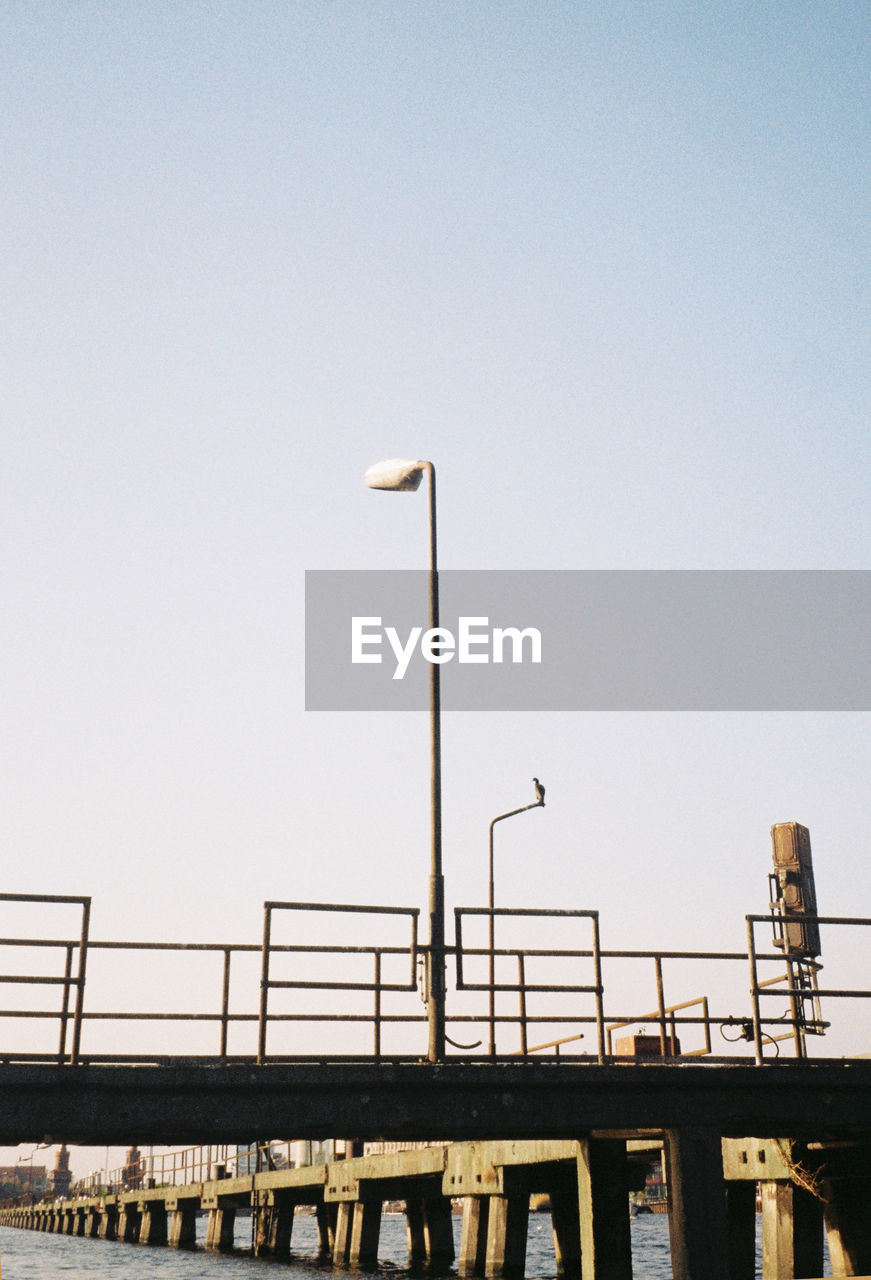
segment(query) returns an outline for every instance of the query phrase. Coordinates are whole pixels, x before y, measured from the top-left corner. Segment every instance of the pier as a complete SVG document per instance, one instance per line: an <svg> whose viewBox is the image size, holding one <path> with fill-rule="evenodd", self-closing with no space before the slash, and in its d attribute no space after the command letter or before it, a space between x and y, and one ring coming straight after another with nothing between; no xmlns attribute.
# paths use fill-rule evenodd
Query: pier
<svg viewBox="0 0 871 1280"><path fill-rule="evenodd" d="M457 1143L359 1156L324 1164L237 1172L218 1164L191 1183L135 1178L133 1188L96 1187L60 1200L0 1209L0 1225L143 1245L194 1246L197 1215L207 1214L206 1250L232 1250L236 1213L243 1209L253 1216L254 1253L261 1256L290 1257L295 1213L302 1207L316 1216L320 1256L339 1268L370 1268L376 1266L383 1204L400 1202L406 1215L409 1262L443 1270L455 1263L460 1276L523 1276L531 1196L547 1197L559 1275L632 1280L627 1194L642 1184L646 1166L663 1152L670 1194L670 1228L674 1274L749 1280L755 1275L754 1252L757 1182L761 1190L764 1277L821 1276L825 1228L836 1275L863 1275L871 1234L856 1179L865 1191L868 1145L859 1143L716 1139L711 1129L686 1128L666 1131L662 1142L650 1137L629 1142L612 1135L570 1140ZM459 1250L455 1257L452 1212L463 1214Z"/></svg>
<svg viewBox="0 0 871 1280"><path fill-rule="evenodd" d="M204 1170L194 1179L154 1179L155 1186L90 1186L72 1198L0 1205L0 1225L147 1244L191 1245L196 1214L208 1213L207 1249L228 1248L235 1213L253 1213L255 1251L283 1256L292 1248L294 1213L301 1207L317 1216L321 1253L339 1267L371 1267L377 1257L381 1205L400 1201L407 1216L410 1259L440 1268L453 1260L452 1206L463 1213L458 1268L464 1275L522 1275L530 1196L548 1197L560 1272L578 1280L631 1280L628 1199L649 1151L660 1151L667 1185L672 1263L676 1280L752 1280L757 1187L763 1220L764 1280L820 1276L824 1232L837 1276L871 1275L871 1235L866 1208L871 1181L871 1059L814 1056L842 1001L868 1001L871 990L823 982L819 935L840 932L867 943L871 918L821 916L788 896L811 883L792 880L791 862L770 889L769 910L744 918L746 949L728 952L607 948L596 910L455 908L453 938L445 943L445 1052L425 1052L432 947L419 941L417 908L270 901L264 904L263 938L250 942L145 941L92 938L89 898L0 894L0 907L41 911L62 926L0 937L9 964L0 981L19 996L0 1012L0 1141L95 1145L228 1143L265 1149L278 1138L354 1138L354 1157L322 1166ZM171 1010L148 1002L148 978L155 973L176 1002ZM365 1142L430 1145L363 1156L356 1147ZM196 1032L194 1052L177 1044L180 1029ZM123 961L136 981L108 983ZM192 961L199 966L196 983L184 976Z"/></svg>

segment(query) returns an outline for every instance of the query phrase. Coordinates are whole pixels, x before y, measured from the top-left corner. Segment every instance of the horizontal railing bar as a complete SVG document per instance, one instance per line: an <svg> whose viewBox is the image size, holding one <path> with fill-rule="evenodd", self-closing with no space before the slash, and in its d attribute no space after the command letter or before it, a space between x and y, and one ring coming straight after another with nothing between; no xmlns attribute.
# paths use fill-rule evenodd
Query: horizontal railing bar
<svg viewBox="0 0 871 1280"><path fill-rule="evenodd" d="M2 974L0 978L0 984L54 985L77 986L81 980L77 977L30 975L12 975Z"/></svg>
<svg viewBox="0 0 871 1280"><path fill-rule="evenodd" d="M266 1020L270 1023L371 1023L371 1014L266 1014ZM383 1023L425 1023L428 1014L381 1014L379 1020Z"/></svg>
<svg viewBox="0 0 871 1280"><path fill-rule="evenodd" d="M261 954L262 947L256 944L188 943L88 940L88 950L111 950L176 951ZM362 946L296 943L298 944L271 944L270 949L273 953L337 953L375 954L407 956L413 951L411 946ZM79 939L35 939L13 938L0 940L0 946L8 946L54 948L79 947ZM427 949L419 946L418 951Z"/></svg>
<svg viewBox="0 0 871 1280"><path fill-rule="evenodd" d="M465 991L479 991L516 992L563 993L568 994L602 994L604 989L596 986L563 984L541 984L525 983L505 984L497 982L493 984L485 983L472 984L465 981L459 989Z"/></svg>
<svg viewBox="0 0 871 1280"><path fill-rule="evenodd" d="M470 916L474 915L488 917L492 914L495 917L558 917L578 919L587 918L598 918L599 912L595 910L585 909L573 910L567 909L508 908L469 907L458 907L454 909L456 916Z"/></svg>
<svg viewBox="0 0 871 1280"><path fill-rule="evenodd" d="M257 1013L221 1013L195 1012L191 1013L179 1012L169 1012L91 1011L85 1010L82 1014L82 1020L123 1021L148 1020L177 1020L231 1022L258 1021Z"/></svg>
<svg viewBox="0 0 871 1280"><path fill-rule="evenodd" d="M0 893L0 901L15 902L24 902L48 904L69 904L86 906L91 904L91 896L67 895L43 895L8 893Z"/></svg>
<svg viewBox="0 0 871 1280"><path fill-rule="evenodd" d="M771 913L765 914L751 914L746 916L747 921L755 923L769 923L773 921L779 924L793 924L803 922L811 922L821 924L871 926L871 918L829 916L815 915L811 913L791 913L787 911L782 915L772 916Z"/></svg>
<svg viewBox="0 0 871 1280"><path fill-rule="evenodd" d="M389 983L292 980L279 980L269 979L264 985L270 989L323 990L399 992L408 992L417 990L417 983L401 984Z"/></svg>
<svg viewBox="0 0 871 1280"><path fill-rule="evenodd" d="M391 946L351 945L339 944L335 945L323 944L288 944L280 945L270 943L270 952L305 954L362 954L410 956L414 949L410 946ZM426 949L419 946L418 950Z"/></svg>
<svg viewBox="0 0 871 1280"><path fill-rule="evenodd" d="M264 908L271 910L315 911L334 913L361 914L403 915L419 917L420 909L416 907L397 907L374 905L340 904L285 901L265 901Z"/></svg>
<svg viewBox="0 0 871 1280"><path fill-rule="evenodd" d="M722 952L662 951L604 950L597 952L602 959L655 959L726 960L747 962L749 955L745 952ZM527 958L592 958L596 953L589 949L526 949L509 947L494 949L495 956L517 957L521 955ZM470 947L463 945L462 952L464 958L472 956L487 957L491 954L489 947ZM782 953L769 954L757 954L757 960L779 960L782 964L784 958Z"/></svg>
<svg viewBox="0 0 871 1280"><path fill-rule="evenodd" d="M807 999L814 999L823 997L830 998L871 998L871 990L861 989L849 989L843 990L833 989L790 987L758 989L758 995L763 996L801 996Z"/></svg>
<svg viewBox="0 0 871 1280"><path fill-rule="evenodd" d="M14 938L0 938L0 945L7 946L13 946L55 948L71 946L77 948L80 944L80 938L61 939L27 938L12 937Z"/></svg>

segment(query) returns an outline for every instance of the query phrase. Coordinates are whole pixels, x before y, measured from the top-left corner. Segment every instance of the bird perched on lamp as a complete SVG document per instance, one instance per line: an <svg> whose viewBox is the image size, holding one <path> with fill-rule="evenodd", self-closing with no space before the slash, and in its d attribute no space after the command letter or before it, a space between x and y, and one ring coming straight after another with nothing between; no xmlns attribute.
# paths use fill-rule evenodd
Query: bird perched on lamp
<svg viewBox="0 0 871 1280"><path fill-rule="evenodd" d="M534 776L533 780L537 802L543 807L545 803L545 788L538 778Z"/></svg>

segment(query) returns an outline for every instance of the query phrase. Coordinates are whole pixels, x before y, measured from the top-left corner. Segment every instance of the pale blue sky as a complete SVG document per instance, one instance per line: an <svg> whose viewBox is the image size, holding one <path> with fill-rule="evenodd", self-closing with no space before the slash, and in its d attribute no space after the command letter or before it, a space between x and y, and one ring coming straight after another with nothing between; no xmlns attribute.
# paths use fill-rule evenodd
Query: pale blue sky
<svg viewBox="0 0 871 1280"><path fill-rule="evenodd" d="M862 3L244 3L88 3L6 4L0 87L5 324L0 515L3 548L2 837L7 890L92 893L96 935L257 941L265 897L423 904L428 870L426 717L308 715L303 711L302 577L307 568L406 568L426 565L425 499L366 491L361 472L382 456L432 457L438 465L442 564L450 568L869 568L868 433L869 11ZM770 823L798 819L812 828L821 909L871 914L868 825L869 720L866 715L525 715L445 719L445 874L450 904L484 901L488 819L530 798L533 773L548 783L548 809L499 829L500 896L509 905L600 907L606 946L743 946L743 913L766 907Z"/></svg>

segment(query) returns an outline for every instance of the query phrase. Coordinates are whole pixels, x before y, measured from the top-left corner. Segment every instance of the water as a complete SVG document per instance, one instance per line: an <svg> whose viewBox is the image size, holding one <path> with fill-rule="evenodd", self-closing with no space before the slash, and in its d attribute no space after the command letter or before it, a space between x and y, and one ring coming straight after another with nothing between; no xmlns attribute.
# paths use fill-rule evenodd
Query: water
<svg viewBox="0 0 871 1280"><path fill-rule="evenodd" d="M0 1266L3 1280L54 1280L55 1276L98 1280L124 1276L125 1280L271 1280L286 1277L290 1280L320 1280L348 1274L316 1260L317 1238L315 1218L297 1215L293 1231L294 1257L288 1262L251 1257L251 1218L237 1218L235 1242L239 1252L229 1255L109 1242L0 1227ZM666 1215L643 1215L631 1221L634 1280L672 1280ZM385 1215L382 1221L378 1275L396 1280L409 1276L404 1215ZM554 1280L555 1262L549 1215L530 1215L526 1271L529 1280ZM453 1223L458 1247L460 1222L457 1216ZM205 1225L201 1218L197 1236L202 1241ZM757 1274L761 1273L757 1242Z"/></svg>

